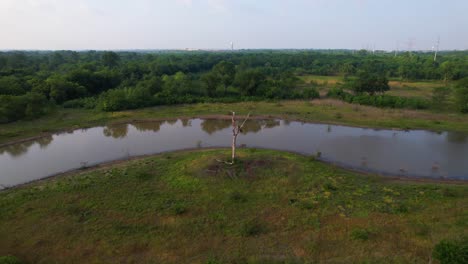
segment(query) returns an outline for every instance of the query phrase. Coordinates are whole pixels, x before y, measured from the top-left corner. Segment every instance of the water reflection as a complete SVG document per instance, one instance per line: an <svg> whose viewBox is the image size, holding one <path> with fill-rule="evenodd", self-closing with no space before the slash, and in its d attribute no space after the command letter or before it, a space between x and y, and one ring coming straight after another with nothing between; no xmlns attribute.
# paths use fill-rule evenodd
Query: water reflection
<svg viewBox="0 0 468 264"><path fill-rule="evenodd" d="M280 125L280 121L278 120L247 120L242 130L242 134L253 133L257 133L263 129L266 128L273 128Z"/></svg>
<svg viewBox="0 0 468 264"><path fill-rule="evenodd" d="M268 128L272 128L280 126L281 122L278 120L247 120L245 123L243 128L241 132L242 134L253 133L257 133L263 129ZM218 131L220 131L231 127L232 121L227 119L223 120L210 119L208 120L204 120L201 124L202 130L211 135L212 134Z"/></svg>
<svg viewBox="0 0 468 264"><path fill-rule="evenodd" d="M189 119L181 119L181 124L182 122L183 127L191 126L191 120Z"/></svg>
<svg viewBox="0 0 468 264"><path fill-rule="evenodd" d="M447 139L449 142L456 143L464 143L466 142L468 138L468 134L460 132L447 132Z"/></svg>
<svg viewBox="0 0 468 264"><path fill-rule="evenodd" d="M112 137L117 139L126 137L128 132L128 124L118 124L114 125L109 125L104 128L103 133L106 137Z"/></svg>
<svg viewBox="0 0 468 264"><path fill-rule="evenodd" d="M202 130L209 134L210 135L216 132L227 128L231 126L231 121L227 120L217 119L208 119L202 121L201 126Z"/></svg>
<svg viewBox="0 0 468 264"><path fill-rule="evenodd" d="M53 136L51 135L47 135L49 136L45 136L37 139L36 142L37 143L39 144L40 148L42 148L42 149L47 147L53 140Z"/></svg>
<svg viewBox="0 0 468 264"><path fill-rule="evenodd" d="M140 122L131 124L139 131L142 132L150 131L154 132L158 132L160 130L161 126L161 125L165 123L165 121L156 121L152 122Z"/></svg>
<svg viewBox="0 0 468 264"><path fill-rule="evenodd" d="M10 145L0 148L0 155L1 155L6 153L14 157L17 157L26 154L30 148L36 144L38 144L41 149L43 149L47 147L53 140L53 136L52 135L48 135L37 139Z"/></svg>

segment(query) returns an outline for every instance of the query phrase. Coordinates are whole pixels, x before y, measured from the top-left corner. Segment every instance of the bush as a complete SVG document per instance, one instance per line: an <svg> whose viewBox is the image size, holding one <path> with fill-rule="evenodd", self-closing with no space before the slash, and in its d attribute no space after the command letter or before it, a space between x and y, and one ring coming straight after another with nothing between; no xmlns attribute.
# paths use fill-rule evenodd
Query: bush
<svg viewBox="0 0 468 264"><path fill-rule="evenodd" d="M124 88L122 89L115 89L109 90L101 94L98 105L99 108L104 111L115 111L131 109L145 107L153 105L152 96L148 88Z"/></svg>
<svg viewBox="0 0 468 264"><path fill-rule="evenodd" d="M0 256L0 264L21 264L21 261L17 258L13 256Z"/></svg>
<svg viewBox="0 0 468 264"><path fill-rule="evenodd" d="M83 98L72 100L65 102L62 106L65 108L79 108L92 109L96 108L97 104L97 99L94 97L86 97L88 98Z"/></svg>
<svg viewBox="0 0 468 264"><path fill-rule="evenodd" d="M456 104L459 111L463 113L468 113L468 78L463 78L459 83L456 88L455 92L456 98Z"/></svg>
<svg viewBox="0 0 468 264"><path fill-rule="evenodd" d="M433 251L433 257L438 260L439 260L441 264L457 264L468 263L468 237L464 237L463 239L456 241L451 241L443 240L436 245Z"/></svg>
<svg viewBox="0 0 468 264"><path fill-rule="evenodd" d="M373 95L363 94L353 95L344 91L343 89L334 88L329 91L327 95L328 97L343 100L350 103L357 104L373 106L383 108L398 108L421 109L428 109L430 104L427 100L420 98L401 97L388 95Z"/></svg>
<svg viewBox="0 0 468 264"><path fill-rule="evenodd" d="M438 109L442 109L446 107L448 98L451 92L451 89L448 87L437 87L432 90L432 104L434 108Z"/></svg>
<svg viewBox="0 0 468 264"><path fill-rule="evenodd" d="M305 88L302 92L302 98L305 99L315 99L320 97L319 92L314 88Z"/></svg>
<svg viewBox="0 0 468 264"><path fill-rule="evenodd" d="M256 236L264 232L265 230L264 226L257 220L255 219L253 220L251 220L244 223L241 228L241 234L244 236Z"/></svg>
<svg viewBox="0 0 468 264"><path fill-rule="evenodd" d="M346 96L347 93L342 89L340 88L333 88L329 90L327 94L327 97L338 99L344 100Z"/></svg>
<svg viewBox="0 0 468 264"><path fill-rule="evenodd" d="M6 123L16 121L22 119L31 119L36 118L46 113L49 108L49 103L45 97L46 96L36 93L29 93L20 96L0 95L0 123Z"/></svg>
<svg viewBox="0 0 468 264"><path fill-rule="evenodd" d="M369 230L365 229L353 229L351 233L351 238L354 240L361 240L363 241L368 240L371 234L371 232Z"/></svg>

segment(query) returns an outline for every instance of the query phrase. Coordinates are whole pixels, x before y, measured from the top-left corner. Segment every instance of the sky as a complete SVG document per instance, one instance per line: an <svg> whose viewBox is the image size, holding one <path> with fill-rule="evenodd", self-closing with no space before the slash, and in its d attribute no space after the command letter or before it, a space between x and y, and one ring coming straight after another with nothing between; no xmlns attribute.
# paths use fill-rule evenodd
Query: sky
<svg viewBox="0 0 468 264"><path fill-rule="evenodd" d="M236 49L281 49L285 48L298 49L360 49L364 48L382 50L430 50L436 43L440 35L440 50L468 49L468 0L0 0L0 49L79 50L160 49L228 49L232 40Z"/></svg>

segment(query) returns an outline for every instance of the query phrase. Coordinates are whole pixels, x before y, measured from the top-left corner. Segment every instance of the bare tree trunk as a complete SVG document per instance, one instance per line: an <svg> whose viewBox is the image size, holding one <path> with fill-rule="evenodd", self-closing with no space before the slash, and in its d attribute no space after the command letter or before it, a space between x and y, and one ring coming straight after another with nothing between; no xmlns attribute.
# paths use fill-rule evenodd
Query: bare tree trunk
<svg viewBox="0 0 468 264"><path fill-rule="evenodd" d="M232 148L231 164L234 164L235 158L236 146L236 142L238 133L235 120L235 112L232 112L232 123L233 129Z"/></svg>
<svg viewBox="0 0 468 264"><path fill-rule="evenodd" d="M242 132L242 129L248 119L250 115L250 112L247 116L241 125L238 125L235 118L235 112L232 112L232 130L233 134L232 141L231 150L232 148L231 162L224 162L231 165L233 165L235 161L236 149L236 147L237 137L240 132Z"/></svg>
<svg viewBox="0 0 468 264"><path fill-rule="evenodd" d="M236 142L237 136L233 136L232 145L232 158L231 163L234 164L236 151Z"/></svg>

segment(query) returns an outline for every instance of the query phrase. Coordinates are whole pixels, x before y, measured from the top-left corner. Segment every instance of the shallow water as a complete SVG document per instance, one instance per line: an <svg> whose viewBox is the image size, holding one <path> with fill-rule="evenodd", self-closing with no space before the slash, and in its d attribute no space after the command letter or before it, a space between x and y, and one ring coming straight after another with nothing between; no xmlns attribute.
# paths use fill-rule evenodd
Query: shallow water
<svg viewBox="0 0 468 264"><path fill-rule="evenodd" d="M468 180L468 134L451 132L437 133L422 130L406 131L381 130L311 123L292 122L277 120L249 120L242 134L238 138L239 146L243 144L249 147L269 148L311 154L321 153L321 159L345 167L391 175ZM229 120L209 120L193 119L118 125L77 130L67 133L61 133L35 140L0 148L0 185L4 187L13 186L71 170L104 162L148 154L198 147L230 147L232 134Z"/></svg>

